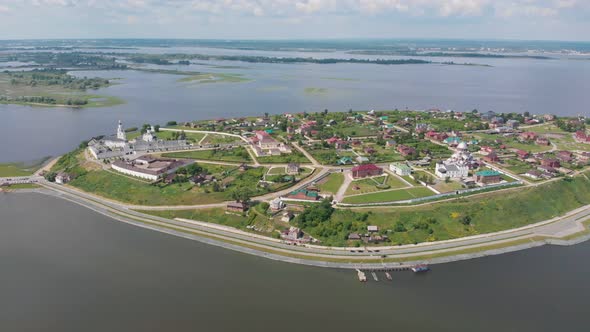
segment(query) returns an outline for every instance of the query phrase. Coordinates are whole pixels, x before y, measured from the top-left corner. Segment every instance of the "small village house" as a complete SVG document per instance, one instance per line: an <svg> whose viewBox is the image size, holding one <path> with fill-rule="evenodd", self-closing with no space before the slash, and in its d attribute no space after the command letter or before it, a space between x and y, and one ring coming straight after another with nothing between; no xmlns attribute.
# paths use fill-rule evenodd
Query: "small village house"
<svg viewBox="0 0 590 332"><path fill-rule="evenodd" d="M249 208L248 204L244 202L231 202L227 204L226 208L226 212L242 214L248 210Z"/></svg>
<svg viewBox="0 0 590 332"><path fill-rule="evenodd" d="M412 168L408 165L404 163L393 163L389 166L391 171L400 176L407 176L411 174L412 170Z"/></svg>
<svg viewBox="0 0 590 332"><path fill-rule="evenodd" d="M352 168L351 173L353 179L365 178L366 177L382 175L384 170L380 167L379 167L374 164L363 164Z"/></svg>
<svg viewBox="0 0 590 332"><path fill-rule="evenodd" d="M502 181L502 175L500 172L493 170L486 170L482 171L476 172L476 182L485 185L498 183Z"/></svg>

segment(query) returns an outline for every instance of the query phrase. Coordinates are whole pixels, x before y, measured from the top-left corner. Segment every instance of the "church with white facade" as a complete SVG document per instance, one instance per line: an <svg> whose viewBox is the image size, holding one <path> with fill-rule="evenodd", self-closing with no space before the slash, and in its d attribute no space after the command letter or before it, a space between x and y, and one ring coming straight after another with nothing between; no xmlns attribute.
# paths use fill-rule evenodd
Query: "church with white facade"
<svg viewBox="0 0 590 332"><path fill-rule="evenodd" d="M190 149L191 145L185 140L162 140L157 138L154 126L148 128L142 136L132 140L127 140L127 136L121 121L119 121L116 134L98 139L91 140L88 144L88 148L91 155L95 158L100 160L105 159L117 159L119 158L130 159L146 153L161 152Z"/></svg>
<svg viewBox="0 0 590 332"><path fill-rule="evenodd" d="M474 162L473 157L468 150L468 146L465 142L461 142L457 147L455 153L448 159L444 161L439 162L436 164L435 173L437 177L442 178L447 178L455 179L468 177L469 169L469 165Z"/></svg>

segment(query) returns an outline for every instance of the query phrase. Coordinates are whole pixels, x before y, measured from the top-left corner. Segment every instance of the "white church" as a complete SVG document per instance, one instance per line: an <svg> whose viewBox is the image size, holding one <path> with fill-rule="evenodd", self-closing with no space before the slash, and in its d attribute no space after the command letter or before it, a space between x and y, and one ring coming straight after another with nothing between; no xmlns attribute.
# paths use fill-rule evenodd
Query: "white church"
<svg viewBox="0 0 590 332"><path fill-rule="evenodd" d="M468 176L469 169L469 165L473 162L473 157L468 150L468 146L465 142L461 142L457 147L455 153L448 159L444 161L439 162L436 164L435 173L437 177L442 178L449 178L454 179L463 178Z"/></svg>
<svg viewBox="0 0 590 332"><path fill-rule="evenodd" d="M131 141L127 140L127 135L120 120L118 124L116 135L109 136L99 139L93 139L88 144L89 151L94 158L99 159L111 159L122 158L131 159L141 154L156 152L161 152L190 149L191 145L185 140L162 140L157 138L154 127L148 128L146 132L141 136Z"/></svg>

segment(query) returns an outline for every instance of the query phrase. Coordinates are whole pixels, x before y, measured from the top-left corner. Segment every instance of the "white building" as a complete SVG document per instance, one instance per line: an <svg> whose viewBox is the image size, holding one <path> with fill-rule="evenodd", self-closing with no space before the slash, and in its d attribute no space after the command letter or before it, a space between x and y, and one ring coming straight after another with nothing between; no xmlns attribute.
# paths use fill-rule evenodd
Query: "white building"
<svg viewBox="0 0 590 332"><path fill-rule="evenodd" d="M125 141L127 140L125 131L124 131L121 120L120 119L118 123L117 134L117 138L121 140Z"/></svg>
<svg viewBox="0 0 590 332"><path fill-rule="evenodd" d="M61 172L57 174L55 178L55 183L60 184L64 184L68 183L72 179L70 175L66 173L62 172Z"/></svg>
<svg viewBox="0 0 590 332"><path fill-rule="evenodd" d="M391 163L389 167L391 171L400 176L406 176L411 174L412 170L412 168L408 165L404 163Z"/></svg>
<svg viewBox="0 0 590 332"><path fill-rule="evenodd" d="M469 167L465 165L461 165L454 163L449 163L441 162L436 164L435 174L440 178L447 178L445 177L454 178L463 178L468 176Z"/></svg>
<svg viewBox="0 0 590 332"><path fill-rule="evenodd" d="M473 162L473 158L471 154L468 150L467 144L465 142L461 142L457 147L456 151L450 158L445 161L439 162L436 164L435 173L439 178L463 178L468 176L469 168L469 164Z"/></svg>
<svg viewBox="0 0 590 332"><path fill-rule="evenodd" d="M280 198L276 198L270 202L270 209L273 211L277 211L282 210L285 206L285 204Z"/></svg>
<svg viewBox="0 0 590 332"><path fill-rule="evenodd" d="M291 147L289 145L281 143L276 140L272 137L265 131L257 131L254 136L250 138L250 142L253 148L254 152L257 157L268 156L274 156L284 154L288 154L292 153Z"/></svg>
<svg viewBox="0 0 590 332"><path fill-rule="evenodd" d="M174 172L178 169L192 163L189 161L167 160L163 159L157 159L150 156L143 156L131 162L120 161L116 161L111 164L112 169L124 174L152 181L156 181L166 175Z"/></svg>
<svg viewBox="0 0 590 332"><path fill-rule="evenodd" d="M93 139L88 144L88 149L91 155L97 159L110 159L123 158L127 159L131 158L135 155L144 153L173 151L190 149L191 145L185 140L162 140L157 138L153 127L149 128L142 136L130 141L127 140L126 134L123 128L121 121L119 121L116 135L109 136L101 139Z"/></svg>

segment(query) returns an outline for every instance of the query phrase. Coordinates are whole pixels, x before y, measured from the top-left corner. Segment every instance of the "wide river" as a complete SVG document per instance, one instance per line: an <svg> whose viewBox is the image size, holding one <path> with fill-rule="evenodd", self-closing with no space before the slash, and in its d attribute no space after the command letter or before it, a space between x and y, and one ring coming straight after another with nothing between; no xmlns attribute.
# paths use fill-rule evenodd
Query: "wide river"
<svg viewBox="0 0 590 332"><path fill-rule="evenodd" d="M354 272L306 267L271 261L123 224L69 202L37 194L1 194L0 199L0 331L186 331L343 330L470 331L586 331L590 289L589 242L573 247L545 247L505 255L435 266L429 274L394 273L394 281L359 283ZM178 76L131 71L81 72L76 75L119 78L118 84L97 92L126 99L126 104L114 107L78 110L0 105L0 161L25 161L66 152L88 137L113 132L119 118L128 126L151 123L249 115L323 110L431 108L466 110L526 111L564 115L588 114L590 102L590 60L476 59L493 67L429 65L303 65L216 63L196 64L178 69L242 74L253 81L245 83L190 84L177 82ZM230 64L238 68L218 68ZM464 63L468 59L449 59Z"/></svg>
<svg viewBox="0 0 590 332"><path fill-rule="evenodd" d="M394 330L399 331L587 331L590 265L588 261L590 242L571 247L545 247L504 255L434 266L431 272L421 275L405 272L394 273L392 282L386 281L359 283L354 272L300 266L272 261L120 223L69 202L39 194L2 194L0 200L0 331L275 331L279 330L334 331Z"/></svg>
<svg viewBox="0 0 590 332"><path fill-rule="evenodd" d="M251 81L239 83L184 83L177 81L183 76L132 71L74 72L79 76L117 78L119 84L95 92L98 94L116 96L125 100L127 104L111 107L75 110L69 109L0 105L0 162L13 161L27 161L50 155L57 155L70 150L83 140L97 135L114 133L117 121L122 120L127 127L150 123L165 123L171 120L184 121L201 119L294 112L327 110L334 111L382 109L421 109L436 108L463 111L475 109L482 111L548 113L563 115L589 114L590 100L590 60L562 58L551 60L526 59L434 58L427 59L434 61L470 62L489 65L491 67L431 64L405 65L341 64L275 64L203 61L189 66L151 66L155 68L190 71L240 74ZM190 48L174 49L142 49L141 52L185 52L219 54L241 54L275 56L353 57L343 52L314 53L271 52ZM361 58L377 58L378 56L354 55Z"/></svg>

